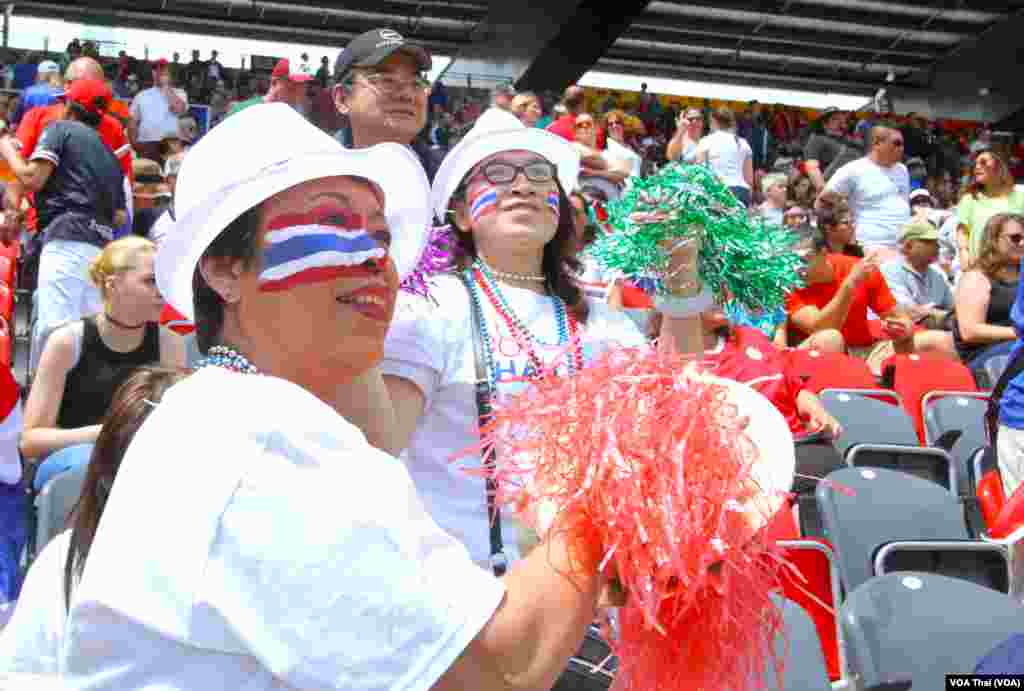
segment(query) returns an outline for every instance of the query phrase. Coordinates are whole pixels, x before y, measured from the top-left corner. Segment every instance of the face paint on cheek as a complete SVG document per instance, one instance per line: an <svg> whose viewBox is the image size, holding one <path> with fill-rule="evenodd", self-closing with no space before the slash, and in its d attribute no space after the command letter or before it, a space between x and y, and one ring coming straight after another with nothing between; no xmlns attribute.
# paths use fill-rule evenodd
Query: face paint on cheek
<svg viewBox="0 0 1024 691"><path fill-rule="evenodd" d="M497 211L497 190L493 186L485 185L480 188L469 200L470 218L474 223L484 216Z"/></svg>
<svg viewBox="0 0 1024 691"><path fill-rule="evenodd" d="M297 286L332 280L342 277L362 277L378 274L380 261L388 256L387 245L377 235L366 230L366 222L363 216L346 212L336 216L344 222L343 226L315 222L311 217L322 218L322 214L284 215L275 218L268 226L263 254L263 269L258 277L260 291L277 292Z"/></svg>
<svg viewBox="0 0 1024 691"><path fill-rule="evenodd" d="M556 217L560 215L560 198L558 192L549 192L546 198L546 202L549 209L555 213Z"/></svg>

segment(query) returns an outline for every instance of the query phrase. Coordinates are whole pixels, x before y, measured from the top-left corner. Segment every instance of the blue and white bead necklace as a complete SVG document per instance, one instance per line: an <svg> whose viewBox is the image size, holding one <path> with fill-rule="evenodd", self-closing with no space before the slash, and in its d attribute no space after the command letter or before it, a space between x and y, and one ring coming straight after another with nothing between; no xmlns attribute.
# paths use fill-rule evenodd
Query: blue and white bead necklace
<svg viewBox="0 0 1024 691"><path fill-rule="evenodd" d="M260 374L257 368L243 355L229 346L219 345L210 348L206 357L197 364L196 369L213 366L245 374Z"/></svg>

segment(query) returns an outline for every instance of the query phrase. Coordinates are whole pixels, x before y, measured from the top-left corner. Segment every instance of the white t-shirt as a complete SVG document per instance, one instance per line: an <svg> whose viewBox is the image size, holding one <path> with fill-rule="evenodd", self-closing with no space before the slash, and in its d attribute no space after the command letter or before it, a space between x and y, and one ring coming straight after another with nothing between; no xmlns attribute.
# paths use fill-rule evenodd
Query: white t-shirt
<svg viewBox="0 0 1024 691"><path fill-rule="evenodd" d="M54 675L58 674L60 652L64 638L66 615L64 592L64 569L70 542L70 531L64 531L52 539L41 551L28 572L12 617L0 635L0 671L7 673Z"/></svg>
<svg viewBox="0 0 1024 691"><path fill-rule="evenodd" d="M631 166L630 176L637 177L641 175L642 158L630 148L619 143L608 136L606 151L602 153L605 160L612 159L625 160L629 162Z"/></svg>
<svg viewBox="0 0 1024 691"><path fill-rule="evenodd" d="M130 105L130 113L137 123L138 127L138 141L143 143L160 141L168 136L177 136L178 130L178 115L172 112L167 99L160 88L152 87L137 94ZM175 89L175 93L187 104L187 93L180 89Z"/></svg>
<svg viewBox="0 0 1024 691"><path fill-rule="evenodd" d="M122 462L72 603L60 667L76 689L247 689L427 690L439 679L489 620L504 594L503 584L470 561L464 547L438 528L426 513L402 462L370 446L361 432L311 394L287 381L208 367L172 387L135 436Z"/></svg>
<svg viewBox="0 0 1024 691"><path fill-rule="evenodd" d="M480 468L480 455L470 455L451 462L451 457L479 443L474 386L476 375L469 293L456 275L438 277L431 291L438 305L403 293L385 344L384 373L410 380L425 394L425 410L403 456L425 506L439 525L466 545L472 558L483 566L490 560L490 543L484 477L467 474L465 468ZM501 285L500 289L514 312L541 343L537 356L552 365L567 348L558 344L555 314L551 298L530 291ZM628 316L594 300L588 300L590 314L581 334L584 363L616 344L635 346L644 343L644 337ZM485 297L480 296L499 371L498 396L505 396L522 390L527 384L507 380L523 376L529 360ZM502 534L506 555L513 560L521 556L518 547L521 535L506 511L502 513ZM558 371L565 371L563 358Z"/></svg>
<svg viewBox="0 0 1024 691"><path fill-rule="evenodd" d="M898 248L902 227L911 220L909 201L910 183L909 173L905 165L899 163L887 168L882 167L867 157L863 157L840 167L829 180L825 189L847 195L852 210L856 218L856 240L865 247L879 246Z"/></svg>
<svg viewBox="0 0 1024 691"><path fill-rule="evenodd" d="M706 152L708 165L722 180L727 187L740 187L749 189L749 185L743 175L745 161L752 158L752 151L748 142L734 133L720 130L703 137L698 144L697 153Z"/></svg>

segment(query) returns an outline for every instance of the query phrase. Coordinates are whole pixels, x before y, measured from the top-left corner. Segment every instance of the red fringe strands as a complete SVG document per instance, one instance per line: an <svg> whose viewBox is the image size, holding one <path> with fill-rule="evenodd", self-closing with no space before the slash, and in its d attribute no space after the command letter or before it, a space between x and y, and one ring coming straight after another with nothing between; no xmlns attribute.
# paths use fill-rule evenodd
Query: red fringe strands
<svg viewBox="0 0 1024 691"><path fill-rule="evenodd" d="M773 642L782 629L781 615L770 599L787 565L779 550L758 532L782 502L759 486L752 473L755 464L772 462L747 434L748 422L723 381L701 374L690 360L654 348L614 349L571 378L543 377L517 397L496 404L493 421L484 431L485 443L497 449L499 501L514 508L543 532L554 515L582 541L579 554L600 554L603 574L618 580L628 594L627 604L619 610L618 636L608 636L620 662L615 688L626 691L728 691L762 687L767 661L775 656Z"/></svg>

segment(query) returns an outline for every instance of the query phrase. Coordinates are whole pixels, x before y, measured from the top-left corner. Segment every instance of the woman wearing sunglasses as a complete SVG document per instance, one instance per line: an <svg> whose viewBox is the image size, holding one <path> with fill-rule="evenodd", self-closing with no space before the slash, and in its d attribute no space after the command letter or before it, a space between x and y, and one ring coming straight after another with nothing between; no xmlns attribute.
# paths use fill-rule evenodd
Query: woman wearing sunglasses
<svg viewBox="0 0 1024 691"><path fill-rule="evenodd" d="M999 213L992 217L985 226L977 254L968 270L962 275L955 294L955 319L953 333L955 346L962 360L974 371L983 370L987 361L994 357L1009 354L1017 337L1011 317L1011 309L1015 300L1020 276L1020 263L1024 253L1024 215L1013 213Z"/></svg>
<svg viewBox="0 0 1024 691"><path fill-rule="evenodd" d="M677 122L677 129L667 146L666 156L669 161L680 161L686 163L695 163L697 146L704 133L704 117L700 110L693 108L687 108L680 116Z"/></svg>
<svg viewBox="0 0 1024 691"><path fill-rule="evenodd" d="M414 299L400 305L386 342L382 370L397 416L393 451L405 450L406 464L429 512L442 528L468 547L471 559L500 576L512 561L524 556L531 539L495 506L485 470L490 461L475 453L455 464L451 458L479 445L476 424L493 402L524 389L529 380L547 373L573 374L611 345L642 345L645 337L623 312L615 312L599 301L585 299L572 278L579 265L572 256L576 235L573 207L566 194L575 188L581 154L562 138L540 130L481 119L467 137L445 159L430 191L436 215L452 219L458 238L458 271L438 278L432 292L437 305ZM691 353L701 347L700 312L685 309L711 300L700 294L695 275L695 255L677 258L683 268L676 284L687 317L665 319L662 334L671 333L679 347Z"/></svg>

